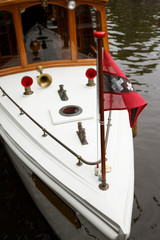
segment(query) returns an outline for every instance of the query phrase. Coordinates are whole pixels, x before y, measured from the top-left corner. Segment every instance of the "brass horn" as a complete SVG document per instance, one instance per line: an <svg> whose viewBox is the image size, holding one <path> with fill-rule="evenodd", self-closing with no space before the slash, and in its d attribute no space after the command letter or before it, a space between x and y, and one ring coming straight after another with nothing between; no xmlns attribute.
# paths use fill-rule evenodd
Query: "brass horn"
<svg viewBox="0 0 160 240"><path fill-rule="evenodd" d="M52 78L49 74L41 72L43 71L43 67L41 66L39 66L35 69L41 74L37 77L37 81L40 87L45 88L51 85L52 81Z"/></svg>

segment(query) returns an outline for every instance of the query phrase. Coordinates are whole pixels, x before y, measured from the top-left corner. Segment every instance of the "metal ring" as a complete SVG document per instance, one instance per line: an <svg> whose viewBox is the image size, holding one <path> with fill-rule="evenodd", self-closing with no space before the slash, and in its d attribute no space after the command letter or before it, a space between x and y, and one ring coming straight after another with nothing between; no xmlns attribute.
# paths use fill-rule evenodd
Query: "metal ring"
<svg viewBox="0 0 160 240"><path fill-rule="evenodd" d="M62 116L73 117L71 116L76 116L82 113L82 108L78 106L74 105L70 105L66 106L60 109L59 112Z"/></svg>

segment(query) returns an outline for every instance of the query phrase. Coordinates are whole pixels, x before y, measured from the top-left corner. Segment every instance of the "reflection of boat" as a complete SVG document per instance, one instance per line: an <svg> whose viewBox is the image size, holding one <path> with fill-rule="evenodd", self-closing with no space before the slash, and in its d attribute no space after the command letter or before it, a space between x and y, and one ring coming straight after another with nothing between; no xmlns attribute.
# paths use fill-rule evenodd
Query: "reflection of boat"
<svg viewBox="0 0 160 240"><path fill-rule="evenodd" d="M101 181L101 172L98 170L98 176L94 176L101 158L100 151L99 131L97 127L97 114L96 109L97 95L95 86L85 86L89 82L85 75L87 69L96 66L96 43L93 33L100 30L107 32L105 10L105 1L98 0L92 1L76 0L76 9L67 9L67 1L48 1L48 6L42 6L47 1L42 1L26 0L21 1L15 0L5 1L0 1L1 40L0 73L1 77L0 84L2 94L0 98L0 133L4 144L18 173L35 202L52 227L62 239L125 239L129 236L133 201L134 170L132 133L129 124L127 111L113 111L107 146L107 161L113 170L107 176L108 190L102 191L98 186ZM34 43L30 50L31 40L40 42L36 60L33 53ZM38 65L42 65L47 73L42 73L43 68L38 68L40 73L39 81L40 87L37 83L37 73L36 69ZM107 35L103 40L104 47L108 50ZM106 120L109 116L109 112L105 112ZM47 47L43 46L45 40ZM53 80L51 85L50 75Z"/></svg>

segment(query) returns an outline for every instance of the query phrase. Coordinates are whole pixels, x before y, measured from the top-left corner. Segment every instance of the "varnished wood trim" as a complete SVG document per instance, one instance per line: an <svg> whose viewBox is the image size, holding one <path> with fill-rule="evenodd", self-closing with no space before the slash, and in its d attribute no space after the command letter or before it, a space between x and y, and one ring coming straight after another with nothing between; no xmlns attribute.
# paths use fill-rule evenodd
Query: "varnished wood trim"
<svg viewBox="0 0 160 240"><path fill-rule="evenodd" d="M80 228L81 226L81 224L74 211L60 198L57 194L52 191L51 190L45 183L43 183L41 179L34 174L32 174L32 178L35 184L38 189L51 203L54 206L63 214L65 218L69 220L76 228Z"/></svg>
<svg viewBox="0 0 160 240"><path fill-rule="evenodd" d="M88 59L79 59L78 58L77 63L81 63L82 64L83 63L89 65L87 64L92 65L96 65L96 59L90 59L92 58Z"/></svg>
<svg viewBox="0 0 160 240"><path fill-rule="evenodd" d="M3 6L5 6L13 4L19 4L20 1L18 0L0 0L0 7ZM109 1L110 0L85 0L87 1L83 0L83 2L88 2L92 3L92 2L96 3L100 3L104 2L105 3ZM21 3L34 2L34 1L28 0L21 0ZM52 0L48 0L49 3L54 3L54 1ZM78 3L82 1L76 0L75 0L77 4ZM36 1L35 2L40 2L40 0L38 1L34 0ZM56 2L62 2L60 1L62 0L58 1Z"/></svg>
<svg viewBox="0 0 160 240"><path fill-rule="evenodd" d="M35 5L41 4L41 1L40 0L37 0L33 1L28 1L25 3L23 3L23 2L19 4L19 6L22 10ZM67 8L67 1L63 0L58 0L60 1L54 0L56 1L48 0L48 4L53 4L61 6Z"/></svg>
<svg viewBox="0 0 160 240"><path fill-rule="evenodd" d="M100 4L98 3L100 2L88 0L83 0L79 2L77 0L77 5L75 6L79 7L79 6L88 4L89 5L96 8L96 9L100 11L101 15L101 21L102 27L102 31L106 32L106 37L103 39L104 47L108 52L109 50L108 34L107 27L106 11L106 4L105 2Z"/></svg>
<svg viewBox="0 0 160 240"><path fill-rule="evenodd" d="M37 66L42 65L44 69L45 68L64 67L80 66L84 66L88 65L88 66L92 65L96 65L96 59L80 59L76 61L78 62L71 62L73 61L67 62L58 62L58 61L51 64L52 63L44 62L36 63L29 65L28 65L24 68L23 68L20 66L4 69L0 70L0 77L2 76L8 75L16 73L18 73L33 70L35 70Z"/></svg>
<svg viewBox="0 0 160 240"><path fill-rule="evenodd" d="M13 16L14 19L15 29L17 40L18 47L19 51L19 53L21 64L22 67L26 67L27 65L27 58L25 49L23 40L22 31L21 20L20 15L19 8L18 8L15 6L13 7L15 8L14 11L15 14Z"/></svg>
<svg viewBox="0 0 160 240"><path fill-rule="evenodd" d="M77 61L77 44L76 29L75 13L75 10L68 10L69 12L69 27L70 35L71 51L72 61L75 62Z"/></svg>
<svg viewBox="0 0 160 240"><path fill-rule="evenodd" d="M41 1L39 0L33 0L35 1L27 0L21 0L21 4L19 0L6 0L0 2L0 10L6 10L11 12L15 14L13 14L15 26L16 36L18 41L18 45L21 64L21 66L11 67L12 68L7 68L0 70L0 76L3 76L7 74L11 74L30 70L34 70L38 65L42 65L44 67L59 67L76 66L91 65L95 65L96 63L96 59L77 59L77 44L76 29L75 14L75 10L68 10L69 12L69 17L70 33L71 51L71 55L72 59L70 60L61 60L57 61L43 62L28 64L27 62L27 58L25 49L23 41L22 30L22 28L19 23L21 22L20 13L19 11L21 7L23 9L29 6L41 3ZM107 1L93 0L84 0L80 1L76 0L77 6L78 6L86 4L90 5L98 9L101 13L102 30L106 32L107 33L106 15L105 8L105 2ZM67 7L67 2L64 0L59 0L52 1L54 0L48 0L48 4L49 3L57 4L62 6ZM104 39L104 47L108 50L109 50L108 41L108 37L107 35Z"/></svg>

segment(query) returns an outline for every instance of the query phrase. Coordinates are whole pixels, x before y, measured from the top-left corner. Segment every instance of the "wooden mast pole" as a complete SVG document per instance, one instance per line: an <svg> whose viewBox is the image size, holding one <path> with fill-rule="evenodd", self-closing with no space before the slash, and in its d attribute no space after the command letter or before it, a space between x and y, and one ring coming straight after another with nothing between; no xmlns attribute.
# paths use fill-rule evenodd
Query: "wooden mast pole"
<svg viewBox="0 0 160 240"><path fill-rule="evenodd" d="M100 119L100 123L101 141L101 165L102 177L102 181L99 185L99 188L102 190L106 190L110 187L109 186L106 182L106 167L105 150L105 140L104 123L104 108L103 91L103 67L102 58L102 54L103 38L105 37L106 33L104 32L98 31L100 32L95 32L94 35L97 38L98 42L98 67L99 93L99 101Z"/></svg>

